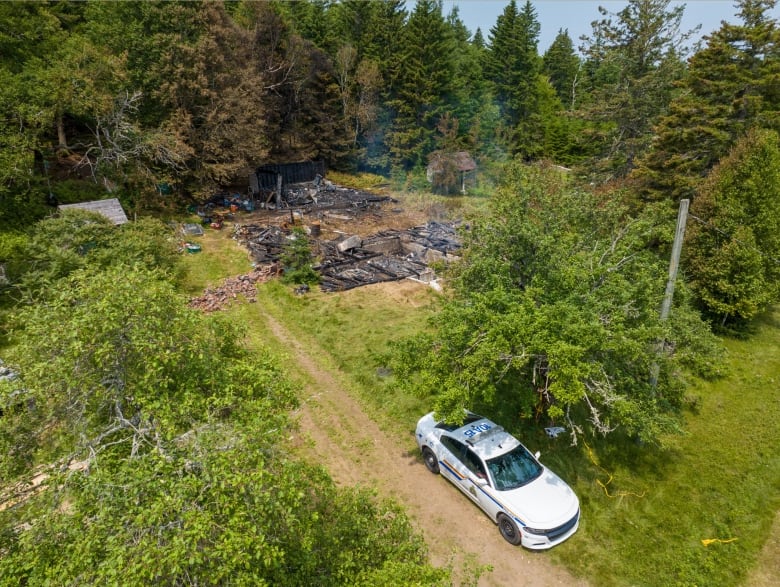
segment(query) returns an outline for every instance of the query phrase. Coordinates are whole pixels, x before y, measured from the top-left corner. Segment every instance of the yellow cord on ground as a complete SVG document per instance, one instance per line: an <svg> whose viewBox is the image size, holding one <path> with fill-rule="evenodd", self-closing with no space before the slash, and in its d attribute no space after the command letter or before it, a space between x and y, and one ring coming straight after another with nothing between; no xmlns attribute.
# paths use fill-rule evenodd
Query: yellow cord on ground
<svg viewBox="0 0 780 587"><path fill-rule="evenodd" d="M613 475L600 466L596 460L593 450L585 443L584 443L591 461L594 465L607 475L608 479L605 484L600 479L596 479L597 484L604 489L606 496L612 498L629 496L629 495L641 498L644 497L646 492L639 494L631 492L622 491L610 496L607 486L613 481Z"/></svg>
<svg viewBox="0 0 780 587"><path fill-rule="evenodd" d="M732 542L738 540L738 538L732 538L728 539L703 539L701 540L702 544L706 547L713 543L727 543Z"/></svg>

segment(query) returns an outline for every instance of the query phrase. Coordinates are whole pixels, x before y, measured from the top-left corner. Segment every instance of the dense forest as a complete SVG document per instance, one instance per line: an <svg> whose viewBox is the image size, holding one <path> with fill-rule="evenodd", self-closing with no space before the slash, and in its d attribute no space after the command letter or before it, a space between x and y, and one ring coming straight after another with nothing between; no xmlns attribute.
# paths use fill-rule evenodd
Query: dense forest
<svg viewBox="0 0 780 587"><path fill-rule="evenodd" d="M663 0L629 0L617 14L600 8L589 35L575 41L562 29L546 52L539 54L539 22L533 3L510 0L490 31L468 31L455 8L447 15L437 0L186 1L70 2L0 2L0 264L2 268L2 356L20 377L0 381L0 479L20 480L46 462L59 490L22 508L0 509L0 584L119 583L127 572L143 583L300 585L316 574L320 585L450 584L448 570L428 567L424 546L401 510L360 490L340 490L324 472L288 458L262 430L285 430L296 401L293 385L267 355L242 348L243 330L223 317L202 316L187 309L177 288L178 253L156 211L177 209L227 190L246 191L248 173L260 164L323 160L329 170L381 175L401 189L430 189L446 195L459 191L458 155L466 151L477 163L489 202L464 233L464 260L449 272L450 290L427 332L400 342L386 363L410 393L434 397L437 411L456 420L463 407L505 398L524 419L550 418L587 437L618 433L643 446L679 429L688 376L717 377L719 350L715 334L750 336L756 319L780 301L780 41L775 0L736 0L733 21L693 43L696 32L680 30L684 8ZM659 318L679 201L691 203L673 319ZM56 205L116 196L138 220L118 229L92 215L76 212L55 215ZM432 186L425 179L430 161L440 164ZM78 461L90 474L73 474Z"/></svg>
<svg viewBox="0 0 780 587"><path fill-rule="evenodd" d="M776 197L765 194L735 194L726 183L740 182L772 189L772 182L733 177L705 180L720 163L738 167L737 174L751 175L738 158L755 161L756 173L771 173L778 121L778 32L773 0L744 0L735 4L735 23L725 23L693 48L687 46L693 32L679 30L683 9L663 0L634 1L615 15L604 10L578 48L564 29L542 56L538 54L539 23L532 3L509 2L491 30L469 32L454 10L445 16L438 1L420 1L409 11L402 1L344 2L36 2L0 4L1 210L5 224L25 223L45 215L47 203L67 203L111 192L134 212L170 193L179 198L202 198L232 186L245 192L248 172L259 164L323 159L330 169L366 171L400 179L421 176L432 157L441 163L435 187L446 192L457 183L456 152L468 151L486 172L509 160L544 161L570 169L583 183L624 189L636 208L688 198L701 228L691 239L695 258L723 255L720 263L691 277L707 312L722 322L748 320L777 294ZM732 271L742 275L730 288L721 283Z"/></svg>

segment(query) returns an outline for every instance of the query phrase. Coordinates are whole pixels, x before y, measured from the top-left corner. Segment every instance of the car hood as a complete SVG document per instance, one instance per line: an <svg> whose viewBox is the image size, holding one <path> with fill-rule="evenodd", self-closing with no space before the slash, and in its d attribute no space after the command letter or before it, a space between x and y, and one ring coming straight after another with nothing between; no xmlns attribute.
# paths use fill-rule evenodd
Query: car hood
<svg viewBox="0 0 780 587"><path fill-rule="evenodd" d="M570 487L554 473L545 468L542 475L526 485L516 489L497 493L503 503L527 525L533 528L547 529L554 528L565 523L575 515L579 507L578 499Z"/></svg>

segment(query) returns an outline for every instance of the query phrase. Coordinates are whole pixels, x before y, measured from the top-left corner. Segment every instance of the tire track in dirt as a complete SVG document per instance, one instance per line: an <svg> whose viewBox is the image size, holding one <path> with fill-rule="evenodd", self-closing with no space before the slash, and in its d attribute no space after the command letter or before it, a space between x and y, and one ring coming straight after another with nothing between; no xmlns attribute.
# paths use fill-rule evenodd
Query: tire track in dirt
<svg viewBox="0 0 780 587"><path fill-rule="evenodd" d="M416 527L422 534L428 546L431 562L437 566L453 565L456 577L459 569L487 565L493 569L480 576L479 587L552 586L583 586L588 585L546 559L544 553L536 553L508 544L500 535L495 525L453 486L443 478L429 473L415 451L406 450L399 441L383 431L342 387L337 374L319 366L310 353L282 324L266 313L265 317L272 333L285 345L293 360L311 380L305 387L298 419L300 427L292 440L301 445L325 467L338 484L347 486L360 485L376 488L381 495L393 498L403 504Z"/></svg>

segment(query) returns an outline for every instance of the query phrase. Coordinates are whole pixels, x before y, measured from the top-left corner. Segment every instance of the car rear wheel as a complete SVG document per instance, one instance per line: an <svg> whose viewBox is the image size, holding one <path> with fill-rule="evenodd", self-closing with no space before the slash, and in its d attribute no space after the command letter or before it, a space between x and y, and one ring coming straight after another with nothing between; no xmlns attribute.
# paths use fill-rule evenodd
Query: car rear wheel
<svg viewBox="0 0 780 587"><path fill-rule="evenodd" d="M498 516L497 521L500 532L504 539L514 545L520 545L522 537L514 521L504 514L500 513Z"/></svg>
<svg viewBox="0 0 780 587"><path fill-rule="evenodd" d="M434 474L439 474L440 470L438 460L436 456L432 450L428 447L422 447L422 455L426 466L429 471Z"/></svg>

